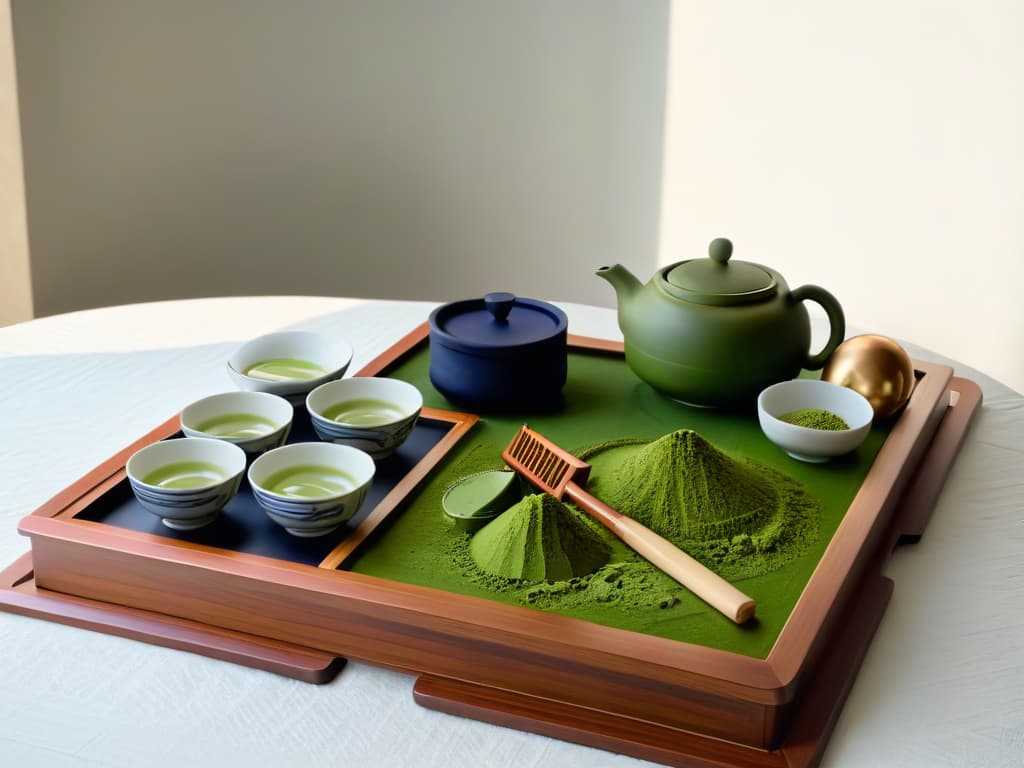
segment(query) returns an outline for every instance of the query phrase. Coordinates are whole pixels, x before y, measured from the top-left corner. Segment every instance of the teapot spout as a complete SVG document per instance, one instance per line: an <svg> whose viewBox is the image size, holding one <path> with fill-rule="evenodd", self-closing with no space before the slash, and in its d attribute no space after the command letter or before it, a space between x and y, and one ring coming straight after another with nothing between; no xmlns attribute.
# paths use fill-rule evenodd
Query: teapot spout
<svg viewBox="0 0 1024 768"><path fill-rule="evenodd" d="M597 275L611 284L615 290L620 308L629 302L642 287L642 283L626 268L619 264L604 266L595 271Z"/></svg>

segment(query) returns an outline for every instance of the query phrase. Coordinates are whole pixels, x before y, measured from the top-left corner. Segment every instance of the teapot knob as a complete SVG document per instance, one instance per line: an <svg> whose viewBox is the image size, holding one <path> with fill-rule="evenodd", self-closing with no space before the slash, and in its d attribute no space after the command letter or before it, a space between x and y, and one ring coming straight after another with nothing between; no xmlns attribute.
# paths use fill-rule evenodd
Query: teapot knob
<svg viewBox="0 0 1024 768"><path fill-rule="evenodd" d="M731 241L725 238L716 238L709 244L709 255L711 259L720 264L726 264L731 256L733 248Z"/></svg>
<svg viewBox="0 0 1024 768"><path fill-rule="evenodd" d="M497 322L505 322L515 302L516 298L515 294L508 292L489 292L484 297L485 307L492 315Z"/></svg>

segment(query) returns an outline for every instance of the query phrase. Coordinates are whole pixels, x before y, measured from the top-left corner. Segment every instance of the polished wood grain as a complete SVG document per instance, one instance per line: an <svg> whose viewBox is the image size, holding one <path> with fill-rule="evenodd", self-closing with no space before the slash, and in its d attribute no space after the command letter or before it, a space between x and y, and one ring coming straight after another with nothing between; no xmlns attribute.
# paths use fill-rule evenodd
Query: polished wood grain
<svg viewBox="0 0 1024 768"><path fill-rule="evenodd" d="M926 363L917 363L916 368L922 374L911 400L892 429L841 523L837 529L767 659L785 686L795 683L800 675L826 647L832 629L844 622L845 607L886 531L902 494L931 444L933 437L949 406L952 368Z"/></svg>
<svg viewBox="0 0 1024 768"><path fill-rule="evenodd" d="M738 768L811 768L819 763L836 720L891 595L892 581L876 576L860 590L856 604L851 606L850 629L839 637L832 651L814 671L815 685L793 705L785 742L766 749L752 748L697 733L626 718L617 713L577 708L558 701L534 699L512 691L494 689L462 681L423 675L414 684L414 697L421 705L459 716L469 717L682 768L715 766Z"/></svg>
<svg viewBox="0 0 1024 768"><path fill-rule="evenodd" d="M140 607L240 631L246 631L390 667L477 680L487 685L619 712L638 718L669 722L672 727L710 729L715 736L757 745L762 739L767 709L779 705L778 682L763 661L593 624L553 614L388 581L367 576L282 563L270 573L247 558L226 558L194 548L184 552L166 545L146 543L136 551L134 536L114 543L94 524L80 525L56 538L46 534L60 524L53 520L36 520L34 553L41 584L52 591L69 592L120 605Z"/></svg>
<svg viewBox="0 0 1024 768"><path fill-rule="evenodd" d="M428 343L429 331L429 322L424 322L416 327L386 350L360 369L354 376L361 377L377 376L384 373L389 368L406 356L420 347Z"/></svg>
<svg viewBox="0 0 1024 768"><path fill-rule="evenodd" d="M937 433L934 445L930 447L929 460L922 463L902 496L901 505L902 528L898 533L903 538L914 542L922 536L929 520L950 468L968 432L972 418L982 400L982 391L975 382L954 376L950 384L951 396L954 401L948 407L938 430L946 436L941 439Z"/></svg>
<svg viewBox="0 0 1024 768"><path fill-rule="evenodd" d="M311 683L322 684L333 680L345 665L346 659L297 645L250 634L237 632L152 612L118 606L39 588L34 581L31 553L26 553L0 573L0 603L10 612L104 633L231 662Z"/></svg>
<svg viewBox="0 0 1024 768"><path fill-rule="evenodd" d="M602 626L568 617L322 567L308 566L193 544L77 519L75 515L118 479L128 448L20 523L19 530L31 538L37 588L132 609L155 612L220 629L250 634L425 675L420 697L472 712L483 691L504 690L517 727L525 727L539 701L569 709L577 721L593 710L593 730L600 730L608 718L648 723L654 731L683 732L729 744L718 756L690 754L687 764L716 765L776 764L772 753L802 734L809 757L789 764L810 765L817 757L878 620L862 621L869 628L826 679L821 671L847 636L864 600L879 617L885 602L875 595L880 569L901 520L900 498L910 487L925 506L934 496L979 403L967 396L950 406L951 368L918 363L919 383L766 660ZM358 374L376 376L425 342L427 327L421 326ZM663 747L653 735L606 746L655 760ZM800 726L802 713L822 685L829 690L818 705L830 719L820 727ZM601 354L621 354L621 344L574 337L573 342ZM727 756L757 752L760 764ZM927 479L918 483L920 465L928 468ZM135 445L160 437L159 429ZM347 555L332 553L332 560L343 561Z"/></svg>
<svg viewBox="0 0 1024 768"><path fill-rule="evenodd" d="M413 689L414 698L420 705L455 715L472 718L624 754L672 766L742 766L746 768L788 768L788 763L781 753L749 747L646 721L627 718L618 713L570 706L562 702L525 696L516 692L486 687L464 681L425 675L418 678Z"/></svg>

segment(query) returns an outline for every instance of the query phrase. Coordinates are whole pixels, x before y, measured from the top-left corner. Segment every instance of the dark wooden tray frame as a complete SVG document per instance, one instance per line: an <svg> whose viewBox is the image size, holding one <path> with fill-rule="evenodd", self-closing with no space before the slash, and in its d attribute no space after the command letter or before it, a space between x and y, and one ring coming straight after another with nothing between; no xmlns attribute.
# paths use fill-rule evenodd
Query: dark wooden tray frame
<svg viewBox="0 0 1024 768"><path fill-rule="evenodd" d="M197 545L74 518L122 477L124 463L133 451L170 433L176 418L134 443L20 522L19 531L31 539L32 552L0 574L0 608L95 628L321 682L335 674L340 655L421 675L413 692L422 705L675 765L811 766L817 763L893 588L881 571L897 540L919 536L981 398L979 389L944 366L918 362L918 384L771 651L764 660L594 624L563 616L335 570L402 499L395 494L391 508L369 517L355 540L316 567ZM358 373L377 375L426 341L426 325L419 327ZM619 354L618 343L571 336L572 345Z"/></svg>

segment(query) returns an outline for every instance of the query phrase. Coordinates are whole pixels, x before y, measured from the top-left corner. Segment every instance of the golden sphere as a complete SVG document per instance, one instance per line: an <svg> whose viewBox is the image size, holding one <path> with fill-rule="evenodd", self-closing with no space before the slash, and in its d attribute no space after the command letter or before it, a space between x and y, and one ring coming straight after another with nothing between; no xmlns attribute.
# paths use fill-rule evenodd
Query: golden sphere
<svg viewBox="0 0 1024 768"><path fill-rule="evenodd" d="M861 335L850 338L839 345L830 357L823 370L821 379L853 389L865 397L873 408L876 419L883 419L893 414L903 407L909 399L916 381L913 364L907 352L897 343L891 339L880 335Z"/></svg>

